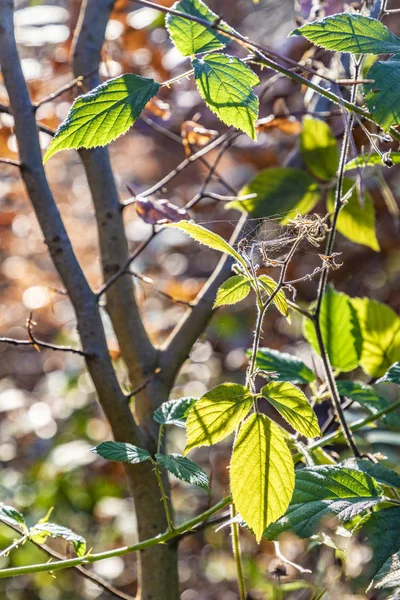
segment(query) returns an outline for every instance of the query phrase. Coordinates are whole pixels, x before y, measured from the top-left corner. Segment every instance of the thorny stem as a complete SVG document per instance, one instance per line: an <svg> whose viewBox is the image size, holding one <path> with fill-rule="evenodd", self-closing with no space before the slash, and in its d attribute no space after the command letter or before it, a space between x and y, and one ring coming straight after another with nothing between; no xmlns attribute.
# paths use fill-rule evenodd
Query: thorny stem
<svg viewBox="0 0 400 600"><path fill-rule="evenodd" d="M162 480L160 467L156 461L153 461L154 465L154 469L158 484L160 489L162 502L163 502L165 512L168 525L168 532L172 532L175 530L170 510L168 499L165 492L164 486Z"/></svg>
<svg viewBox="0 0 400 600"><path fill-rule="evenodd" d="M304 71L310 71L313 76L316 72L286 57L278 55L260 44L250 41L237 32L225 28L216 22L215 25L204 19L160 5L154 2L147 0L133 0L138 4L152 8L168 14L172 14L178 16L214 29L223 35L234 40L248 50L256 54L255 60L261 63L275 71L281 73L294 81L311 89L338 105L356 113L369 120L376 123L372 114L352 102L350 102L330 91L325 89L292 70L279 64L274 60L264 55L267 54L278 60L282 60L293 65L295 69L301 69ZM392 126L389 131L393 137L400 142L400 133ZM324 78L332 83L337 83L333 80L324 76Z"/></svg>
<svg viewBox="0 0 400 600"><path fill-rule="evenodd" d="M318 290L316 308L312 318L314 325L318 344L323 364L325 375L335 411L347 442L355 457L359 458L361 456L346 420L341 404L340 397L332 370L328 353L323 340L320 321L322 303L325 292L328 279L328 266L325 266L321 274ZM333 252L339 215L344 203L343 194L343 188L345 168L354 120L354 116L351 112L348 122L346 126L340 155L336 188L334 211L325 251L326 256L330 256ZM355 64L354 80L358 79L359 70L361 65L361 59ZM351 94L351 101L354 103L356 99L356 85L354 85Z"/></svg>
<svg viewBox="0 0 400 600"><path fill-rule="evenodd" d="M51 572L65 569L88 563L98 562L98 561L117 556L122 556L154 546L165 543L174 538L192 529L231 503L231 497L227 496L211 508L176 528L172 531L167 531L152 538L143 541L133 545L94 554L89 554L83 557L78 557L70 559L62 560L52 563L49 562L26 566L9 568L0 570L0 579L5 578L39 572Z"/></svg>
<svg viewBox="0 0 400 600"><path fill-rule="evenodd" d="M339 394L326 348L322 336L320 325L318 318L314 318L313 320L315 328L317 340L329 389L330 394L334 405L334 407L346 440L355 457L360 458L361 456L354 439L351 431L345 417L341 403Z"/></svg>
<svg viewBox="0 0 400 600"><path fill-rule="evenodd" d="M239 592L239 600L246 600L246 592L241 553L239 533L239 525L237 521L233 520L231 525L232 541L233 552L236 566L237 573L237 577ZM237 515L236 508L232 502L231 509L231 518L234 519Z"/></svg>
<svg viewBox="0 0 400 600"><path fill-rule="evenodd" d="M87 563L97 562L101 560L116 556L122 556L159 544L163 544L192 530L198 525L206 521L213 515L231 503L232 501L231 497L227 496L211 508L199 515L177 527L173 532L168 531L164 533L138 543L131 546L127 546L96 554L89 554L84 557L78 557L71 559L61 560L54 563L44 563L19 567L9 568L0 570L0 579L32 573L60 570L81 565ZM400 399L398 401L376 413L351 424L350 428L353 432L357 431L383 417L400 408ZM320 439L308 446L307 450L311 451L324 446L340 441L343 433L339 430ZM302 459L303 454L299 452L293 455L293 461L296 463Z"/></svg>

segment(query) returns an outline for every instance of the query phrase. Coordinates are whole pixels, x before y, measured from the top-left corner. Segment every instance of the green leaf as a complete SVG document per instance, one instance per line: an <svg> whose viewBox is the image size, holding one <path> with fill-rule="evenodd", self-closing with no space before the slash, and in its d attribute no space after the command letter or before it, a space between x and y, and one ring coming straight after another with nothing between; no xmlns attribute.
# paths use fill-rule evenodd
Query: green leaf
<svg viewBox="0 0 400 600"><path fill-rule="evenodd" d="M317 531L320 521L326 517L334 516L342 521L347 521L381 501L382 490L368 474L352 469L335 466L323 466L317 467L305 468L296 472L295 488L293 496L286 514L274 524L270 525L264 535L269 539L275 539L284 531L290 530L302 538L310 537Z"/></svg>
<svg viewBox="0 0 400 600"><path fill-rule="evenodd" d="M198 53L208 52L224 48L229 41L229 38L219 33L214 29L206 27L202 24L191 21L186 18L175 15L168 14L166 21L166 26L168 31L175 46L183 56L191 56ZM213 23L219 17L214 13L200 0L182 0L172 6L173 9ZM228 31L231 29L224 23L219 21L219 26L225 26Z"/></svg>
<svg viewBox="0 0 400 600"><path fill-rule="evenodd" d="M242 212L247 212L254 218L274 217L278 216L282 217L281 222L286 223L296 215L296 211L305 214L312 210L318 202L320 194L320 187L310 175L302 170L289 167L277 167L263 170L250 182L240 190L239 197L256 194L256 196L243 201L235 201L227 203L226 208L234 208Z"/></svg>
<svg viewBox="0 0 400 600"><path fill-rule="evenodd" d="M337 380L336 382L338 391L340 396L344 396L361 404L374 405L378 407L380 401L380 397L374 388L371 386L362 382L346 380Z"/></svg>
<svg viewBox="0 0 400 600"><path fill-rule="evenodd" d="M332 287L328 287L322 301L320 316L320 324L323 341L332 365L336 369L345 372L351 371L359 365L360 361L362 342L357 316L353 309L351 299L347 295L335 291ZM305 318L304 323L304 334L307 340L317 353L320 354L317 338L313 324L309 319Z"/></svg>
<svg viewBox="0 0 400 600"><path fill-rule="evenodd" d="M160 454L156 454L155 457L160 466L166 469L177 478L190 484L198 486L210 493L209 482L207 475L198 465L186 457L178 454L164 455Z"/></svg>
<svg viewBox="0 0 400 600"><path fill-rule="evenodd" d="M400 52L400 39L393 34L389 29L378 20L358 14L340 13L305 25L293 31L290 35L302 35L318 46L343 53L362 54L394 54Z"/></svg>
<svg viewBox="0 0 400 600"><path fill-rule="evenodd" d="M379 253L380 250L379 243L376 237L375 226L375 215L373 203L369 193L365 190L364 195L364 206L362 206L357 187L351 179L345 179L343 183L343 196L353 188L351 194L347 199L346 203L340 211L337 223L337 230L348 239L356 243L364 245ZM334 209L334 198L332 193L329 193L327 203L327 208L329 212L333 213Z"/></svg>
<svg viewBox="0 0 400 600"><path fill-rule="evenodd" d="M12 525L21 527L25 528L26 527L24 516L17 510L13 507L2 503L0 503L0 520L4 522Z"/></svg>
<svg viewBox="0 0 400 600"><path fill-rule="evenodd" d="M289 313L289 309L286 297L284 292L282 289L274 296L273 302L281 314L288 318ZM258 280L264 290L268 292L270 297L277 287L277 284L274 279L266 275L262 275L258 277Z"/></svg>
<svg viewBox="0 0 400 600"><path fill-rule="evenodd" d="M339 159L339 153L336 139L329 125L324 121L307 116L303 120L303 127L300 136L300 149L301 155L309 171L316 177L324 181L329 181L335 176Z"/></svg>
<svg viewBox="0 0 400 600"><path fill-rule="evenodd" d="M353 298L352 303L356 310L360 324L363 340L363 345L361 359L360 363L364 371L372 377L381 377L390 366L400 358L400 319L396 313L388 306L377 301L366 298Z"/></svg>
<svg viewBox="0 0 400 600"><path fill-rule="evenodd" d="M368 474L375 479L378 483L391 487L400 488L400 475L393 470L379 463L374 463L369 460L361 459L347 459L344 464L346 467L358 470Z"/></svg>
<svg viewBox="0 0 400 600"><path fill-rule="evenodd" d="M233 257L237 261L242 264L244 264L242 257L238 254L230 244L217 234L214 233L195 223L186 221L180 221L176 223L171 223L165 226L181 229L195 240L210 248L217 250L220 252L225 253Z"/></svg>
<svg viewBox="0 0 400 600"><path fill-rule="evenodd" d="M29 531L29 538L36 543L41 544L45 543L47 537L64 539L73 543L76 554L80 557L85 556L86 552L86 540L81 536L75 533L68 528L52 523L47 522L45 523L38 523Z"/></svg>
<svg viewBox="0 0 400 600"><path fill-rule="evenodd" d="M400 551L400 507L394 508L386 508L377 512L373 512L362 521L359 528L366 539L366 545L370 547L372 551L372 557L368 566L372 569L371 576L375 575L392 555Z"/></svg>
<svg viewBox="0 0 400 600"><path fill-rule="evenodd" d="M308 438L314 438L321 435L321 433L316 415L307 398L301 390L291 383L285 382L270 382L262 388L261 393L293 428L302 435Z"/></svg>
<svg viewBox="0 0 400 600"><path fill-rule="evenodd" d="M381 382L400 384L400 362L397 362L392 365L391 366L385 374L379 379L377 383L383 383Z"/></svg>
<svg viewBox="0 0 400 600"><path fill-rule="evenodd" d="M382 158L382 154L372 153L369 155L360 155L352 159L346 163L345 167L345 171L352 170L358 168L362 168L366 166L375 166L373 165L386 166ZM388 157L394 165L400 164L400 152L391 152Z"/></svg>
<svg viewBox="0 0 400 600"><path fill-rule="evenodd" d="M250 281L243 275L235 275L226 280L219 288L217 294L214 304L214 308L224 305L232 305L241 301L247 297L251 289Z"/></svg>
<svg viewBox="0 0 400 600"><path fill-rule="evenodd" d="M256 367L264 371L276 373L276 375L271 374L270 378L300 384L308 384L316 379L315 375L312 370L307 367L300 359L287 353L280 352L276 350L268 348L260 348L256 356ZM251 355L251 350L248 350L246 354Z"/></svg>
<svg viewBox="0 0 400 600"><path fill-rule="evenodd" d="M162 425L174 425L183 428L186 426L186 421L189 411L197 401L197 398L186 397L176 400L171 400L163 403L154 413L153 417L156 422Z"/></svg>
<svg viewBox="0 0 400 600"><path fill-rule="evenodd" d="M363 88L366 105L384 131L388 131L391 125L400 126L400 106L399 101L400 87L398 74L400 67L400 57L394 57L384 62L380 61L375 62L366 74L366 78L373 80L375 82L364 84Z"/></svg>
<svg viewBox="0 0 400 600"><path fill-rule="evenodd" d="M66 118L59 127L43 158L44 163L57 152L68 149L91 148L99 146L105 146L127 131L135 122L150 99L157 94L160 85L153 80L132 74L125 74L100 85L88 93L78 97L73 104Z"/></svg>
<svg viewBox="0 0 400 600"><path fill-rule="evenodd" d="M379 570L376 574L372 582L372 587L379 589L387 589L400 588L400 550L388 558L388 559Z"/></svg>
<svg viewBox="0 0 400 600"><path fill-rule="evenodd" d="M194 59L193 64L196 83L199 92L209 109L217 115L219 119L227 125L232 126L248 134L252 139L256 139L255 121L258 117L259 100L252 90L253 87L259 84L259 77L240 59L223 54L209 54L201 59Z"/></svg>
<svg viewBox="0 0 400 600"><path fill-rule="evenodd" d="M148 451L131 444L111 441L105 441L90 451L101 456L107 460L135 464L149 460L151 457Z"/></svg>
<svg viewBox="0 0 400 600"><path fill-rule="evenodd" d="M356 401L368 410L373 415L389 407L391 402L380 396L376 390L371 386L366 383L343 380L338 380L337 383L339 394ZM382 422L384 423L389 430L400 431L400 413L398 412L381 417Z"/></svg>
<svg viewBox="0 0 400 600"><path fill-rule="evenodd" d="M187 444L185 450L185 455L192 449L199 446L210 446L220 441L232 433L249 412L253 404L253 397L245 387L239 384L230 383L226 383L215 387L201 397L191 410L187 419Z"/></svg>
<svg viewBox="0 0 400 600"><path fill-rule="evenodd" d="M278 518L286 511L293 493L294 481L294 467L291 455L282 433L278 426L264 415L260 414L252 414L241 427L233 449L230 470L231 489L234 503L237 510L250 528L254 531L258 543L266 527Z"/></svg>

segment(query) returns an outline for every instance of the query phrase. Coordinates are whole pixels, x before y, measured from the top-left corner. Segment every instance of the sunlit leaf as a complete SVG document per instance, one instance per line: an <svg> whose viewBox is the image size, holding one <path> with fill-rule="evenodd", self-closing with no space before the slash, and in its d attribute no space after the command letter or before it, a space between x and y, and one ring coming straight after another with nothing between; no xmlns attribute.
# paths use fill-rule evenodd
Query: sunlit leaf
<svg viewBox="0 0 400 600"><path fill-rule="evenodd" d="M353 308L351 300L347 295L335 291L332 287L328 287L322 301L320 316L320 324L323 341L333 367L341 371L346 372L351 371L359 365L361 356L362 340L356 312ZM320 354L319 346L314 326L309 319L305 318L304 323L304 334L307 340L317 353Z"/></svg>
<svg viewBox="0 0 400 600"><path fill-rule="evenodd" d="M312 210L317 203L320 195L320 187L311 176L301 169L286 167L277 167L263 170L251 181L240 190L239 197L252 195L256 196L246 200L234 201L227 204L226 208L233 208L250 214L253 218L270 217L280 216L283 223L296 216L296 211L305 214Z"/></svg>
<svg viewBox="0 0 400 600"><path fill-rule="evenodd" d="M189 411L197 401L197 398L186 397L175 400L165 401L155 412L153 417L155 421L162 425L174 425L183 428L186 426L186 421Z"/></svg>
<svg viewBox="0 0 400 600"><path fill-rule="evenodd" d="M262 414L253 414L245 421L240 430L233 450L230 469L231 490L235 507L250 528L254 531L259 542L266 527L282 515L286 511L292 496L294 484L294 467L292 458L282 433L278 426Z"/></svg>
<svg viewBox="0 0 400 600"><path fill-rule="evenodd" d="M158 92L160 85L151 79L132 74L125 74L100 85L88 93L78 97L73 104L66 118L59 127L43 158L44 163L57 152L68 149L90 148L107 145L129 129L140 115L146 104Z"/></svg>
<svg viewBox="0 0 400 600"><path fill-rule="evenodd" d="M223 439L235 430L238 425L246 416L250 410L253 404L253 398L247 389L240 384L226 383L213 388L200 398L191 410L187 419L187 444L185 450L185 454L195 447L212 445Z"/></svg>
<svg viewBox="0 0 400 600"><path fill-rule="evenodd" d="M395 362L399 360L400 356L400 317L388 306L377 301L366 298L353 298L352 303L356 310L361 328L363 340L363 345L361 359L360 363L365 372L372 377L381 377L391 366Z"/></svg>
<svg viewBox="0 0 400 600"><path fill-rule="evenodd" d="M168 14L166 20L166 26L173 42L176 47L183 56L190 56L200 53L208 52L224 48L229 42L229 38L219 33L211 27L207 27L204 25L176 15ZM210 26L219 17L212 11L200 0L181 0L173 5L172 8L179 11L210 22ZM224 23L219 21L219 26L224 26L229 32L230 28Z"/></svg>
<svg viewBox="0 0 400 600"><path fill-rule="evenodd" d="M357 187L351 179L345 179L343 186L343 196L353 188L351 194L347 199L346 203L340 211L337 223L337 230L348 239L356 243L364 245L378 252L380 251L379 243L376 237L375 216L373 202L369 193L364 190L364 205L362 206ZM334 199L332 193L328 195L327 206L329 212L333 213L334 209Z"/></svg>
<svg viewBox="0 0 400 600"><path fill-rule="evenodd" d="M247 277L240 275L235 275L226 280L220 287L218 290L215 302L213 307L236 304L247 297L251 289L251 284Z"/></svg>
<svg viewBox="0 0 400 600"><path fill-rule="evenodd" d="M400 126L400 106L399 102L400 86L398 75L400 67L400 57L394 57L384 62L380 61L375 62L366 74L366 78L373 80L373 83L366 83L363 85L366 105L373 115L384 131L388 131L391 125ZM400 52L400 47L397 51Z"/></svg>
<svg viewBox="0 0 400 600"><path fill-rule="evenodd" d="M248 134L252 139L256 139L255 122L258 116L258 98L251 89L259 83L259 77L242 61L237 58L223 54L209 54L202 58L193 60L193 65L197 87L208 108L217 115L219 119L227 125L232 126Z"/></svg>
<svg viewBox="0 0 400 600"><path fill-rule="evenodd" d="M284 531L292 531L301 538L309 537L315 533L322 519L334 516L342 521L347 521L382 501L382 490L368 474L352 469L335 466L307 467L297 471L293 496L286 514L266 530L264 535L269 539L275 539Z"/></svg>
<svg viewBox="0 0 400 600"><path fill-rule="evenodd" d="M303 120L303 126L300 138L300 153L309 171L316 177L322 180L328 181L334 177L338 166L339 156L337 141L329 125L324 121L307 116Z"/></svg>
<svg viewBox="0 0 400 600"><path fill-rule="evenodd" d="M217 234L216 234L193 222L181 221L181 222L169 224L168 227L174 227L182 230L189 235L195 240L206 246L219 251L220 252L225 253L233 257L234 259L243 264L243 260L230 244Z"/></svg>
<svg viewBox="0 0 400 600"><path fill-rule="evenodd" d="M316 415L307 398L301 390L291 383L287 382L270 382L262 388L261 393L293 428L302 435L312 439L322 434L321 433Z"/></svg>
<svg viewBox="0 0 400 600"><path fill-rule="evenodd" d="M362 54L394 54L400 52L400 39L378 20L358 14L340 13L304 25L294 31L289 35L302 35L318 46L343 53Z"/></svg>
<svg viewBox="0 0 400 600"><path fill-rule="evenodd" d="M274 296L273 302L278 310L287 318L289 314L289 309L286 297L284 292L282 289ZM276 290L277 284L274 279L266 275L262 275L258 277L258 280L264 290L268 292L269 296Z"/></svg>
<svg viewBox="0 0 400 600"><path fill-rule="evenodd" d="M120 462L136 464L150 459L151 458L150 454L146 450L131 444L111 441L105 441L90 451L101 456L105 459Z"/></svg>
<svg viewBox="0 0 400 600"><path fill-rule="evenodd" d="M161 454L156 454L155 457L158 463L176 477L184 482L201 487L208 492L210 492L208 477L204 471L195 463L186 457L178 454L165 455Z"/></svg>
<svg viewBox="0 0 400 600"><path fill-rule="evenodd" d="M73 543L76 554L80 557L86 555L86 540L81 536L75 533L70 529L54 523L45 522L47 523L37 523L30 531L29 538L36 543L42 544L46 542L47 537L56 538L60 538Z"/></svg>

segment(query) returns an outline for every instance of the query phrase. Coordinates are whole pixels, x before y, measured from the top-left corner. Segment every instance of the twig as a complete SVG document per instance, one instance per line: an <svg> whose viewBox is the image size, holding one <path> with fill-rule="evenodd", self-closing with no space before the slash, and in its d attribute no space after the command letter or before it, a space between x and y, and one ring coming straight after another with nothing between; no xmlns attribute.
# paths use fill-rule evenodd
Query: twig
<svg viewBox="0 0 400 600"><path fill-rule="evenodd" d="M173 302L179 304L189 307L193 306L190 302L178 299L167 293L159 289L155 281L148 277L136 272L137 271L128 270L127 272L134 277L145 283L152 284L155 288L157 293L169 299Z"/></svg>
<svg viewBox="0 0 400 600"><path fill-rule="evenodd" d="M91 77L95 73L97 73L97 68L91 72L84 75L80 75L60 88L54 92L44 97L37 102L33 104L34 110L36 110L42 105L55 99L67 91L71 89L77 85L80 85L84 79Z"/></svg>
<svg viewBox="0 0 400 600"><path fill-rule="evenodd" d="M285 557L282 553L280 549L280 546L278 541L273 541L276 555L282 562L291 566L297 570L302 574L308 573L312 573L313 572L309 569L303 568L303 567L291 561Z"/></svg>
<svg viewBox="0 0 400 600"><path fill-rule="evenodd" d="M82 350L76 349L72 347L66 346L62 346L56 345L39 340L36 339L32 340L20 340L12 338L6 337L0 337L0 343L3 343L15 346L36 346L57 351L64 352L68 352L80 355L86 357L90 355Z"/></svg>
<svg viewBox="0 0 400 600"><path fill-rule="evenodd" d="M145 381L128 394L126 396L127 399L129 399L137 394L141 391L146 388L156 375L162 370L158 367Z"/></svg>
<svg viewBox="0 0 400 600"><path fill-rule="evenodd" d="M20 168L21 166L21 162L13 159L5 158L0 158L0 163L8 165L13 166Z"/></svg>

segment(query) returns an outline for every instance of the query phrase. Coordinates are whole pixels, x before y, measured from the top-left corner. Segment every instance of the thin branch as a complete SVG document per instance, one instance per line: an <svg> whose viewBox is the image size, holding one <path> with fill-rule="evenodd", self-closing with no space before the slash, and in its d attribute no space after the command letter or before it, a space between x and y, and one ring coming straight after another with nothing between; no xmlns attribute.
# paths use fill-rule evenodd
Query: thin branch
<svg viewBox="0 0 400 600"><path fill-rule="evenodd" d="M0 163L12 166L19 168L21 167L21 163L18 161L13 159L5 158L0 158Z"/></svg>
<svg viewBox="0 0 400 600"><path fill-rule="evenodd" d="M164 187L168 183L176 177L192 163L198 160L225 142L233 134L232 130L225 133L197 152L188 157L162 179L144 192L140 194L140 197L145 198L156 193ZM129 200L121 204L124 208L132 204L133 200ZM237 135L241 134L237 132L233 132Z"/></svg>
<svg viewBox="0 0 400 600"><path fill-rule="evenodd" d="M67 346L61 346L45 342L37 339L31 340L20 340L12 338L6 337L0 337L0 343L3 343L15 346L37 346L41 348L50 349L56 351L72 353L86 357L90 355L82 350Z"/></svg>
<svg viewBox="0 0 400 600"><path fill-rule="evenodd" d="M105 146L88 150L81 149L79 154L83 164L94 205L99 239L103 277L105 282L127 262L129 253L120 205L120 201L110 162L108 150ZM154 370L157 353L150 340L143 322L135 297L131 279L128 274L123 273L115 281L115 286L107 288L106 306L118 341L122 356L127 366L131 385L136 386L149 372ZM88 88L92 89L100 83L98 72L107 23L115 2L111 0L87 0L82 3L80 16L74 36L72 50L72 67L75 77L86 74Z"/></svg>
<svg viewBox="0 0 400 600"><path fill-rule="evenodd" d="M180 304L189 307L193 306L191 302L178 299L164 291L158 288L156 282L152 279L137 272L132 270L128 270L129 274L143 282L154 286L157 293L167 298L176 304Z"/></svg>
<svg viewBox="0 0 400 600"><path fill-rule="evenodd" d="M93 74L97 72L97 68L91 71L91 72L84 75L80 75L71 81L67 83L54 92L42 98L37 102L33 104L34 109L36 110L41 106L46 103L52 101L71 89L82 84L82 83L86 78L90 78Z"/></svg>

